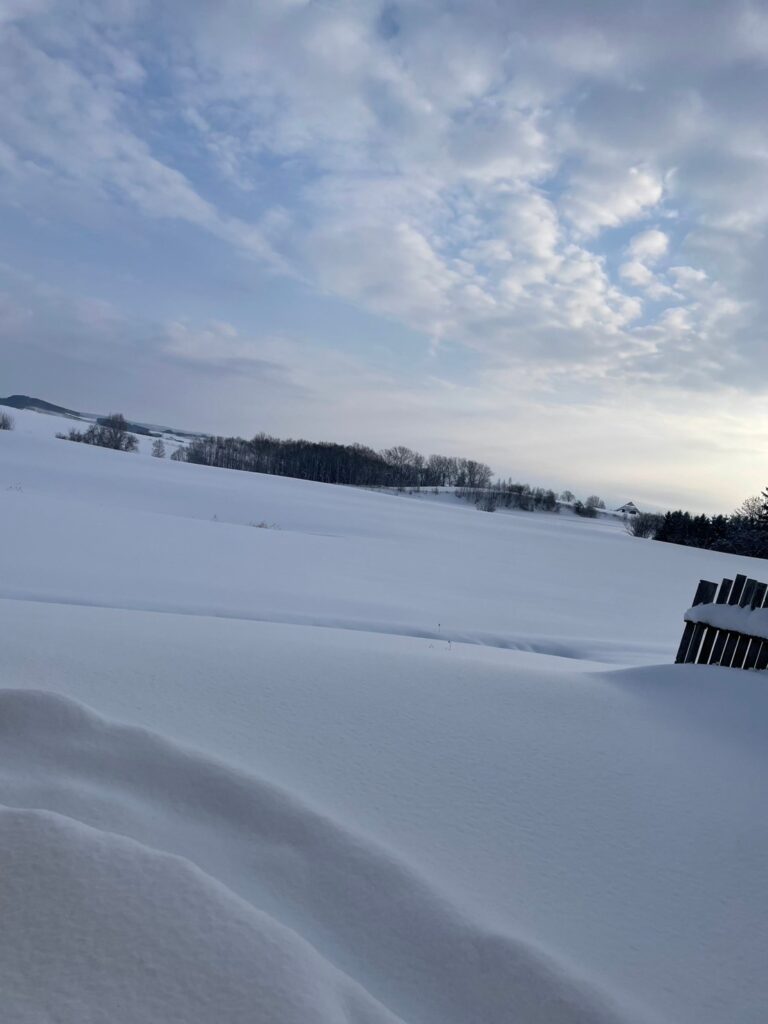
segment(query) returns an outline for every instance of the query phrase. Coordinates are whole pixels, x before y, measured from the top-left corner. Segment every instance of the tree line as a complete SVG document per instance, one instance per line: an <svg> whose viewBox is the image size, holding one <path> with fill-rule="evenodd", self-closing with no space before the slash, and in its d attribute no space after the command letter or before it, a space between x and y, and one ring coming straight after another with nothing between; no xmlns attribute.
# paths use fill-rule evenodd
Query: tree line
<svg viewBox="0 0 768 1024"><path fill-rule="evenodd" d="M557 511L559 506L557 496L554 491L506 480L499 480L494 483L479 487L457 486L456 491L457 496L472 502L483 511L492 512L499 508L516 509L527 511Z"/></svg>
<svg viewBox="0 0 768 1024"><path fill-rule="evenodd" d="M580 502L569 490L557 495L553 490L502 479L492 483L493 471L488 465L477 460L436 454L426 456L403 445L377 450L363 445L308 441L304 439L281 439L261 432L249 440L238 437L208 436L195 438L186 447L178 446L170 456L173 460L214 467L292 477L328 483L377 488L416 489L453 487L457 496L473 502L483 511L508 508L530 511L558 511L562 503L569 504L578 515L595 516L606 504L595 494ZM100 419L84 431L75 428L55 436L63 439L128 452L137 451L138 441L131 431L132 425L122 414L114 413ZM154 438L151 451L154 457L165 458L166 449L162 438Z"/></svg>
<svg viewBox="0 0 768 1024"><path fill-rule="evenodd" d="M249 440L237 437L209 437L194 439L184 450L183 460L191 463L330 483L372 487L487 487L493 475L490 467L476 460L438 455L425 456L404 446L396 446L378 451L360 444L341 444L326 442L313 442L302 439L281 439L262 433Z"/></svg>
<svg viewBox="0 0 768 1024"><path fill-rule="evenodd" d="M664 514L645 513L635 517L631 523L631 532L638 536L649 537L659 541L707 549L749 557L768 558L768 488L759 495L746 499L738 509L729 515L719 514L709 516L705 514L695 515L683 510L668 511Z"/></svg>
<svg viewBox="0 0 768 1024"><path fill-rule="evenodd" d="M261 433L248 440L238 437L208 436L195 438L186 447L180 446L171 455L172 459L201 465L291 477L329 483L376 487L455 487L477 489L489 486L493 475L490 466L476 460L434 454L427 457L405 446L396 446L378 451L363 445L308 441L304 439L282 439ZM139 444L123 414L114 413L100 419L83 431L75 428L55 436L62 439L128 452L136 451ZM157 437L152 444L152 455L162 458L166 454L163 440Z"/></svg>
<svg viewBox="0 0 768 1024"><path fill-rule="evenodd" d="M128 429L129 425L124 416L118 413L113 413L98 420L84 431L73 428L66 433L57 433L56 438L127 452L132 452L138 450L138 440Z"/></svg>
<svg viewBox="0 0 768 1024"><path fill-rule="evenodd" d="M493 512L500 508L534 511L559 512L561 507L567 506L576 514L583 517L594 518L606 508L605 502L597 495L591 495L584 500L577 499L572 491L566 490L558 495L554 490L531 486L528 484L501 479L493 483L480 487L460 486L456 488L456 496L472 502L482 511Z"/></svg>

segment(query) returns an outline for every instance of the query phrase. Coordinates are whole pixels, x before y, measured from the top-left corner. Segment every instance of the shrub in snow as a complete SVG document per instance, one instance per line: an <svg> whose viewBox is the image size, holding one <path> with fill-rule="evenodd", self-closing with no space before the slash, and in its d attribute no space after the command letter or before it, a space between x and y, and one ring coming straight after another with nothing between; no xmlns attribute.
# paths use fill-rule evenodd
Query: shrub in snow
<svg viewBox="0 0 768 1024"><path fill-rule="evenodd" d="M584 503L578 499L573 505L573 510L576 514L584 517L593 518L597 516L597 508L593 505Z"/></svg>
<svg viewBox="0 0 768 1024"><path fill-rule="evenodd" d="M626 529L629 534L636 537L645 538L655 538L663 522L663 516L656 514L643 512L632 516L626 516Z"/></svg>
<svg viewBox="0 0 768 1024"><path fill-rule="evenodd" d="M11 415L4 412L0 412L0 430L13 430L15 425L14 419Z"/></svg>
<svg viewBox="0 0 768 1024"><path fill-rule="evenodd" d="M151 454L155 457L164 458L166 454L166 451L164 443L162 439L158 438L153 442Z"/></svg>

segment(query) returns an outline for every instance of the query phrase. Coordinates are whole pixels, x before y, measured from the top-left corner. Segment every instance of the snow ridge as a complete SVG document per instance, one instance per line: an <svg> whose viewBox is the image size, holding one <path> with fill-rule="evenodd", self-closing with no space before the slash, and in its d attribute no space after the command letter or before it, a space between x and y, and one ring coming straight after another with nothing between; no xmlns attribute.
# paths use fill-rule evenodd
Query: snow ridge
<svg viewBox="0 0 768 1024"><path fill-rule="evenodd" d="M302 614L283 609L272 613L252 611L246 608L203 605L187 601L161 602L144 597L131 602L73 597L66 593L42 592L31 588L9 587L0 584L0 599L46 604L71 605L87 608L103 608L132 612L138 611L177 615L220 618L251 622L295 625L380 634L535 653L563 659L621 665L636 658L641 661L654 647L647 642L617 641L592 638L535 634L522 635L455 628L434 628L414 626L402 621L376 620L317 614ZM667 654L667 645L660 643L655 646L660 659Z"/></svg>
<svg viewBox="0 0 768 1024"><path fill-rule="evenodd" d="M473 1019L489 1024L614 1024L641 1019L524 938L495 931L435 890L401 860L363 836L353 823L331 820L274 785L176 745L147 730L112 723L72 700L42 691L1 690L0 701L0 898L11 927L4 929L0 974L5 992L13 984L14 1024L40 1019L66 1008L64 1019L87 1019L94 1006L114 1024L156 1019L186 1022L278 1020L282 1023L355 1021L361 1024L464 1024Z"/></svg>

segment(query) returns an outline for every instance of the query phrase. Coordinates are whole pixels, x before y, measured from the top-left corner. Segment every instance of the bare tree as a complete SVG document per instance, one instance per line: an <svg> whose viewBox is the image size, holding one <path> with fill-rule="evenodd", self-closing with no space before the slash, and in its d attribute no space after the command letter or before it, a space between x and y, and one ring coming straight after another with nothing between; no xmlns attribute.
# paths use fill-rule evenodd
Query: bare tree
<svg viewBox="0 0 768 1024"><path fill-rule="evenodd" d="M491 489L486 489L476 501L476 505L479 510L487 512L494 512L498 506L498 493Z"/></svg>
<svg viewBox="0 0 768 1024"><path fill-rule="evenodd" d="M382 451L381 455L391 468L393 476L392 482L395 486L402 487L419 485L419 471L423 462L423 458L415 452L405 446L399 445Z"/></svg>
<svg viewBox="0 0 768 1024"><path fill-rule="evenodd" d="M492 470L486 464L472 460L464 460L464 468L466 475L466 486L473 488L484 488L489 486L492 478Z"/></svg>
<svg viewBox="0 0 768 1024"><path fill-rule="evenodd" d="M122 414L113 413L102 419L98 420L95 428L91 428L94 432L94 440L90 442L102 447L122 451L135 451L138 447L138 442L135 436L129 432L127 422Z"/></svg>
<svg viewBox="0 0 768 1024"><path fill-rule="evenodd" d="M10 414L4 412L0 412L0 430L6 430L8 431L13 430L15 426L15 422L13 418Z"/></svg>
<svg viewBox="0 0 768 1024"><path fill-rule="evenodd" d="M136 451L138 447L138 440L133 434L129 432L127 422L121 414L113 414L91 425L84 433L72 427L67 434L57 433L55 437L120 451L131 452Z"/></svg>
<svg viewBox="0 0 768 1024"><path fill-rule="evenodd" d="M425 483L429 486L440 487L449 485L453 482L455 475L455 460L445 456L432 454L427 460L425 470Z"/></svg>
<svg viewBox="0 0 768 1024"><path fill-rule="evenodd" d="M735 515L748 520L760 520L763 516L765 501L763 497L759 495L747 497L735 511Z"/></svg>
<svg viewBox="0 0 768 1024"><path fill-rule="evenodd" d="M165 444L161 438L157 438L153 443L151 452L152 456L159 458L164 458L166 454Z"/></svg>

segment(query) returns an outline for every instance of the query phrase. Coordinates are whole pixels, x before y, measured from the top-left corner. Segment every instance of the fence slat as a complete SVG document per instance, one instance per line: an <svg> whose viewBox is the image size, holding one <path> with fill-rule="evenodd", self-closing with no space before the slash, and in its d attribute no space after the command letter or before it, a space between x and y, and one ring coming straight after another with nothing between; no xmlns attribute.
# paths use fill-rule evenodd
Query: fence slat
<svg viewBox="0 0 768 1024"><path fill-rule="evenodd" d="M768 659L768 646L762 638L752 637L743 665L744 669L753 669L757 668L761 660L761 654L764 647L766 648L765 653L766 659ZM752 609L763 608L768 600L768 584L758 583L753 596L751 604ZM766 664L761 667L765 668Z"/></svg>
<svg viewBox="0 0 768 1024"><path fill-rule="evenodd" d="M757 638L750 638L748 648L743 663L741 667L746 670L753 669L755 666L760 648L762 645L762 641Z"/></svg>
<svg viewBox="0 0 768 1024"><path fill-rule="evenodd" d="M733 662L739 640L741 635L734 631L728 631L725 645L720 662L721 667L731 667Z"/></svg>
<svg viewBox="0 0 768 1024"><path fill-rule="evenodd" d="M732 668L744 668L746 658L752 637L742 634L738 634L738 639L731 664Z"/></svg>
<svg viewBox="0 0 768 1024"><path fill-rule="evenodd" d="M738 603L740 607L751 607L753 596L758 585L758 581L750 578L746 580L745 585Z"/></svg>
<svg viewBox="0 0 768 1024"><path fill-rule="evenodd" d="M727 631L723 630L719 630L710 655L709 664L718 665L720 664L727 638Z"/></svg>
<svg viewBox="0 0 768 1024"><path fill-rule="evenodd" d="M714 646L719 630L715 627L708 627L704 635L698 657L698 662L702 664L709 664ZM719 587L715 600L715 604L723 605L727 601L734 581L724 577Z"/></svg>
<svg viewBox="0 0 768 1024"><path fill-rule="evenodd" d="M681 663L689 660L689 653L693 650L693 655L689 661L693 661L698 650L703 631L696 628L701 624L686 622L681 640L675 660L676 663ZM717 584L704 580L700 580L693 598L692 606L709 603L713 600L717 588Z"/></svg>
<svg viewBox="0 0 768 1024"><path fill-rule="evenodd" d="M701 623L696 623L690 641L689 646L684 659L684 663L697 663L702 640L708 628L707 624Z"/></svg>
<svg viewBox="0 0 768 1024"><path fill-rule="evenodd" d="M725 630L721 630L716 638L710 658L710 664L725 665L724 657L726 645L729 637L729 631ZM741 574L737 574L734 579L727 601L727 605L734 605L738 604L746 580L746 576Z"/></svg>
<svg viewBox="0 0 768 1024"><path fill-rule="evenodd" d="M756 658L754 669L761 670L768 669L768 642L764 640L761 645Z"/></svg>
<svg viewBox="0 0 768 1024"><path fill-rule="evenodd" d="M738 638L733 652L733 656L730 663L730 667L737 668L743 668L750 644L751 636L737 633ZM748 577L745 584L740 598L738 603L740 608L751 608L756 589L759 585L757 580Z"/></svg>
<svg viewBox="0 0 768 1024"><path fill-rule="evenodd" d="M737 574L734 579L734 583L728 600L728 604L733 606L738 604L744 587L748 578L741 574Z"/></svg>

